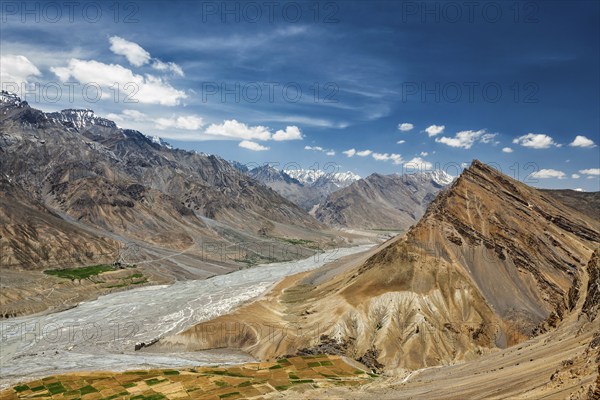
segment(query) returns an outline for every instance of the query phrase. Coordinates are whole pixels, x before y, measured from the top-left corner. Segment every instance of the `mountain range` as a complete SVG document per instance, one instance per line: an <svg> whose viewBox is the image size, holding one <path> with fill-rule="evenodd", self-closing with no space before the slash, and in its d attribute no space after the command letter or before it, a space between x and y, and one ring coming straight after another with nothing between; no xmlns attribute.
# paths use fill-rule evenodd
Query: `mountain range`
<svg viewBox="0 0 600 400"><path fill-rule="evenodd" d="M210 276L249 264L309 256L322 243L332 244L339 238L306 212L271 189L244 174L220 157L175 149L165 143L133 130L119 128L114 122L97 116L90 110L69 110L47 113L35 109L14 95L3 91L0 97L0 203L0 263L3 275L15 270L41 271L48 268L63 268L111 262L122 259L129 263L153 265L153 260L163 260L154 272L158 281ZM2 299L3 307L12 302Z"/></svg>
<svg viewBox="0 0 600 400"><path fill-rule="evenodd" d="M310 211L314 210L316 206L323 202L328 195L357 181L361 177L349 171L345 172L326 172L318 169L310 170L298 169L278 170L269 165L263 165L246 171L247 175L271 188L306 211Z"/></svg>
<svg viewBox="0 0 600 400"><path fill-rule="evenodd" d="M341 354L358 360L378 371L410 370L471 360L499 349L506 349L557 327L579 304L587 314L585 304L596 310L597 283L593 253L600 245L598 223L541 191L531 188L475 160L452 184L432 201L422 218L405 234L392 239L362 257L335 263L315 272L290 277L261 300L221 317L160 341L159 348L193 351L210 348L231 347L240 348L261 359L270 359L287 355L328 353ZM208 326L227 326L236 323L237 329L229 335L206 335ZM277 326L282 328L280 336L272 336ZM275 327L267 333L265 326ZM589 281L589 289L582 288Z"/></svg>
<svg viewBox="0 0 600 400"><path fill-rule="evenodd" d="M325 200L314 212L317 219L332 226L360 229L376 229L404 231L419 220L428 205L435 197L439 191L452 182L454 178L443 171L434 171L400 175L396 174L389 175L373 174L329 195Z"/></svg>

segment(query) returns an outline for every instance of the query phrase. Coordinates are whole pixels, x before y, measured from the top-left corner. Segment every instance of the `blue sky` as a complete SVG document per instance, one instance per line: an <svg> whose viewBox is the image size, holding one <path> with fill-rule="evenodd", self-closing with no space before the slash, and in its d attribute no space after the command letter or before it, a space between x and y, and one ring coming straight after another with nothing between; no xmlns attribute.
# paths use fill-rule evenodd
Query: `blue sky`
<svg viewBox="0 0 600 400"><path fill-rule="evenodd" d="M504 172L537 187L600 189L600 44L600 3L595 1L469 2L357 1L279 2L146 1L142 2L80 2L71 7L61 2L2 2L0 32L0 76L3 88L30 91L20 94L32 104L47 111L68 108L89 108L123 126L161 137L178 147L211 153L245 163L350 171L360 174L402 172L439 166L455 176L463 165L475 158L495 165Z"/></svg>

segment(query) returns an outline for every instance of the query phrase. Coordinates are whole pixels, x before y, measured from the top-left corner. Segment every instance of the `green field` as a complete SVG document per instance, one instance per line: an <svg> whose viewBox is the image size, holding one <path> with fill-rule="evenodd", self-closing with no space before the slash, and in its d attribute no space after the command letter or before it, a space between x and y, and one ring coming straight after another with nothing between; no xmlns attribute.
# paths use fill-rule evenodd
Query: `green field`
<svg viewBox="0 0 600 400"><path fill-rule="evenodd" d="M96 265L78 268L49 270L44 271L45 274L73 280L79 280L89 278L89 277L98 275L104 272L116 270L118 268L114 266L106 264L100 264ZM127 266L128 268L133 266Z"/></svg>

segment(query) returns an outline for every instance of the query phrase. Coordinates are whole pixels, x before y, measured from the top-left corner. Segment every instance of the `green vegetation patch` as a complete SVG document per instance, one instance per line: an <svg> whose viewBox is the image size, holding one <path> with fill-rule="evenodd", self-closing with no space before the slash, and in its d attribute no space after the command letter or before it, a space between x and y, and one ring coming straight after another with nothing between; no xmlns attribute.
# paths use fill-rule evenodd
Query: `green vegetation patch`
<svg viewBox="0 0 600 400"><path fill-rule="evenodd" d="M243 382L237 385L237 387L244 387L251 386L253 384L252 381L247 381Z"/></svg>
<svg viewBox="0 0 600 400"><path fill-rule="evenodd" d="M288 387L290 386L283 385L279 385L281 386L275 386L275 389L279 391L284 391L290 388Z"/></svg>
<svg viewBox="0 0 600 400"><path fill-rule="evenodd" d="M86 386L81 388L80 391L80 392L82 396L86 394L98 392L98 390L93 387L94 386L88 385Z"/></svg>
<svg viewBox="0 0 600 400"><path fill-rule="evenodd" d="M269 367L270 370L279 369L283 368L282 367L282 366L278 364L279 365L275 365L271 367Z"/></svg>
<svg viewBox="0 0 600 400"><path fill-rule="evenodd" d="M308 383L312 383L315 381L311 379L305 379L303 380L294 380L290 382L293 384L297 384Z"/></svg>
<svg viewBox="0 0 600 400"><path fill-rule="evenodd" d="M169 371L165 371L162 373L166 376L175 375L179 375L180 373L179 371L173 370L167 370Z"/></svg>
<svg viewBox="0 0 600 400"><path fill-rule="evenodd" d="M226 398L238 395L240 395L240 392L232 392L230 393L219 395L219 398Z"/></svg>
<svg viewBox="0 0 600 400"><path fill-rule="evenodd" d="M19 393L30 389L28 385L19 385L14 387L15 392Z"/></svg>
<svg viewBox="0 0 600 400"><path fill-rule="evenodd" d="M167 381L167 379L152 378L144 381L150 386L154 385Z"/></svg>
<svg viewBox="0 0 600 400"><path fill-rule="evenodd" d="M86 267L78 268L66 269L48 270L44 271L45 274L55 276L62 278L74 280L79 279L86 279L92 276L98 275L104 272L111 271L115 269L112 265L100 264Z"/></svg>

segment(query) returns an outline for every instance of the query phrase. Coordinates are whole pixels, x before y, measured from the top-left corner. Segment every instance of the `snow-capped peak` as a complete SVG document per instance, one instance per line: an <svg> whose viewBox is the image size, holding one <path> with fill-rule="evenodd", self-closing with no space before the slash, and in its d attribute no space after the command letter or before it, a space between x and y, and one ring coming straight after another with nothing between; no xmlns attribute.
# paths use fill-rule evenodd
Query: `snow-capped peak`
<svg viewBox="0 0 600 400"><path fill-rule="evenodd" d="M78 130L96 125L111 128L117 128L116 124L112 121L96 116L93 110L87 109L66 109L59 112L55 112L46 114L49 119L56 121L65 125L70 126Z"/></svg>
<svg viewBox="0 0 600 400"><path fill-rule="evenodd" d="M163 146L169 149L172 149L172 146L167 142L161 139L159 136L155 135L146 135L146 137L152 141L152 142L161 146Z"/></svg>
<svg viewBox="0 0 600 400"><path fill-rule="evenodd" d="M2 90L0 93L0 103L4 105L9 105L18 106L24 103L17 94L10 92Z"/></svg>
<svg viewBox="0 0 600 400"><path fill-rule="evenodd" d="M307 170L303 169L298 169L294 170L284 170L285 173L305 185L312 186L318 182L322 183L323 181L334 184L340 187L344 187L349 185L355 181L361 179L361 177L351 171L328 173L322 170L316 169L311 169Z"/></svg>
<svg viewBox="0 0 600 400"><path fill-rule="evenodd" d="M434 170L429 172L430 175L432 180L438 184L443 186L448 185L454 181L455 177L442 170Z"/></svg>

